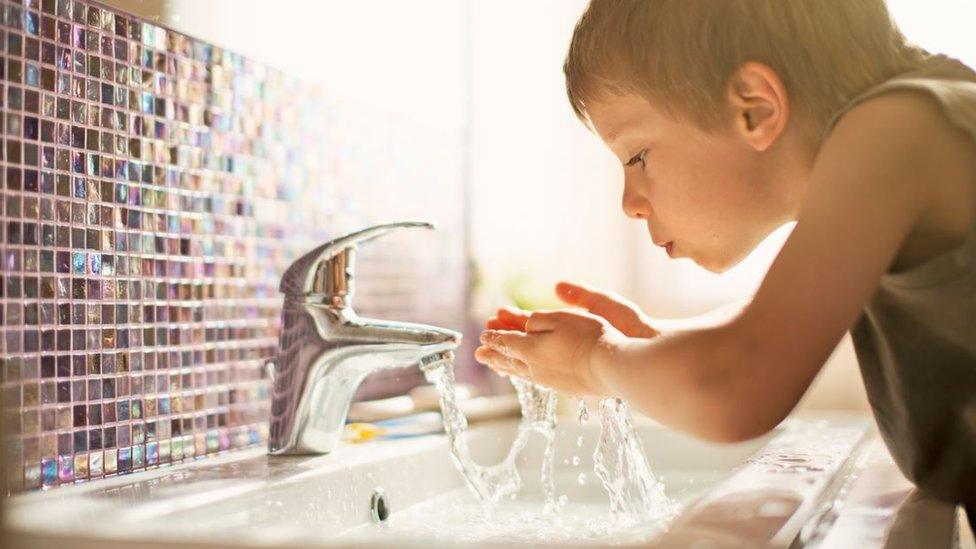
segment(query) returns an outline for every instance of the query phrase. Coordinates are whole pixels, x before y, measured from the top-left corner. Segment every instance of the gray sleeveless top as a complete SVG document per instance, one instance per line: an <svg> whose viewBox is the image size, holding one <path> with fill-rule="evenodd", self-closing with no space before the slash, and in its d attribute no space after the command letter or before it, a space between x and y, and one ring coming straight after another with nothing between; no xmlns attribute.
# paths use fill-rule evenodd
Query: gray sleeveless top
<svg viewBox="0 0 976 549"><path fill-rule="evenodd" d="M884 274L877 289L851 331L858 362L872 410L886 445L902 472L919 488L938 499L965 504L968 511L976 510L976 224L961 245L908 270ZM937 101L947 119L976 139L976 72L958 61L945 56L933 56L925 60L920 68L893 78L864 93L835 115L827 130L850 108L865 100L892 90L917 90Z"/></svg>

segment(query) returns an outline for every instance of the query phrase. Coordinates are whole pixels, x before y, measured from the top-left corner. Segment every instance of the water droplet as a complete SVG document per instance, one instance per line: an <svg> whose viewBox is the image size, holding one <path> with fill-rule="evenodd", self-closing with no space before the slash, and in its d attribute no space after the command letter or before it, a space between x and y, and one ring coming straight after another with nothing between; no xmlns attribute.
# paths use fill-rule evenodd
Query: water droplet
<svg viewBox="0 0 976 549"><path fill-rule="evenodd" d="M576 442L577 447L582 447L583 441L583 436L581 435L577 437Z"/></svg>
<svg viewBox="0 0 976 549"><path fill-rule="evenodd" d="M581 461L579 456L573 456L572 458L572 462L574 466L579 466Z"/></svg>
<svg viewBox="0 0 976 549"><path fill-rule="evenodd" d="M587 477L586 473L580 473L577 478L577 480L578 484L582 486L586 484L587 478Z"/></svg>

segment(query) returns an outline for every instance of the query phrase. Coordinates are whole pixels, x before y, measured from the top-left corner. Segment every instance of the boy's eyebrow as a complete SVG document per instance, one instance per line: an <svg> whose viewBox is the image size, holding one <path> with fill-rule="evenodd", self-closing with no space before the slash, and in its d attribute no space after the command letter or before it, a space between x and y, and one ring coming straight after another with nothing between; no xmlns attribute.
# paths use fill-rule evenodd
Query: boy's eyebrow
<svg viewBox="0 0 976 549"><path fill-rule="evenodd" d="M616 142L620 135L623 131L621 130L626 130L626 124L618 127L613 128L607 132L606 137L606 141L612 144Z"/></svg>
<svg viewBox="0 0 976 549"><path fill-rule="evenodd" d="M624 141L628 138L629 128L622 126L607 132L605 142L612 151L624 145ZM621 154L629 154L629 151L622 151ZM625 163L628 159L624 159Z"/></svg>
<svg viewBox="0 0 976 549"><path fill-rule="evenodd" d="M609 144L616 144L616 141L623 135L630 131L632 126L637 124L637 120L625 120L619 124L610 128L607 132L605 141Z"/></svg>

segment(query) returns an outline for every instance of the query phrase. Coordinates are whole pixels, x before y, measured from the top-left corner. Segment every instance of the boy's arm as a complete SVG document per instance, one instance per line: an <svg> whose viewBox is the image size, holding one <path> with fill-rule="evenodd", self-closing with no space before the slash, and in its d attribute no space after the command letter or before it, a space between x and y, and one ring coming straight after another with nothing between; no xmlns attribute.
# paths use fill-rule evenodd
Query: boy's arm
<svg viewBox="0 0 976 549"><path fill-rule="evenodd" d="M680 330L709 328L724 324L738 316L747 308L752 298L744 298L722 305L708 311L692 317L680 318L652 318L648 319L649 324L661 332L667 332Z"/></svg>
<svg viewBox="0 0 976 549"><path fill-rule="evenodd" d="M750 305L735 320L710 329L671 333L651 340L627 339L621 346L603 346L593 365L594 374L608 392L630 400L637 408L669 425L715 440L740 440L756 436L774 427L793 408L845 331L853 324L930 200L927 190L942 174L945 166L958 165L961 135L949 128L929 101L912 93L894 93L872 100L848 112L825 142L814 167L797 224Z"/></svg>

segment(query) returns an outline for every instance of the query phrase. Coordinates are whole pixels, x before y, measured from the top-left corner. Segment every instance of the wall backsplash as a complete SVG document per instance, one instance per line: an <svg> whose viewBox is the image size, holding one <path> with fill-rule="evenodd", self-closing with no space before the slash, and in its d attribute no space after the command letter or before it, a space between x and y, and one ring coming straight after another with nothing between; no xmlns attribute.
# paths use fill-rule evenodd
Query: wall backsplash
<svg viewBox="0 0 976 549"><path fill-rule="evenodd" d="M465 321L466 265L460 137L341 102L286 75L225 50L94 3L65 0L0 0L2 111L2 286L0 290L5 487L9 493L125 473L265 442L269 394L262 363L276 352L281 299L277 290L280 273L297 254L328 238L373 223L415 218L436 220L441 231L405 233L368 245L358 257L356 308L362 315L433 323L462 330ZM421 382L417 371L392 371L364 383L361 396L386 396Z"/></svg>

